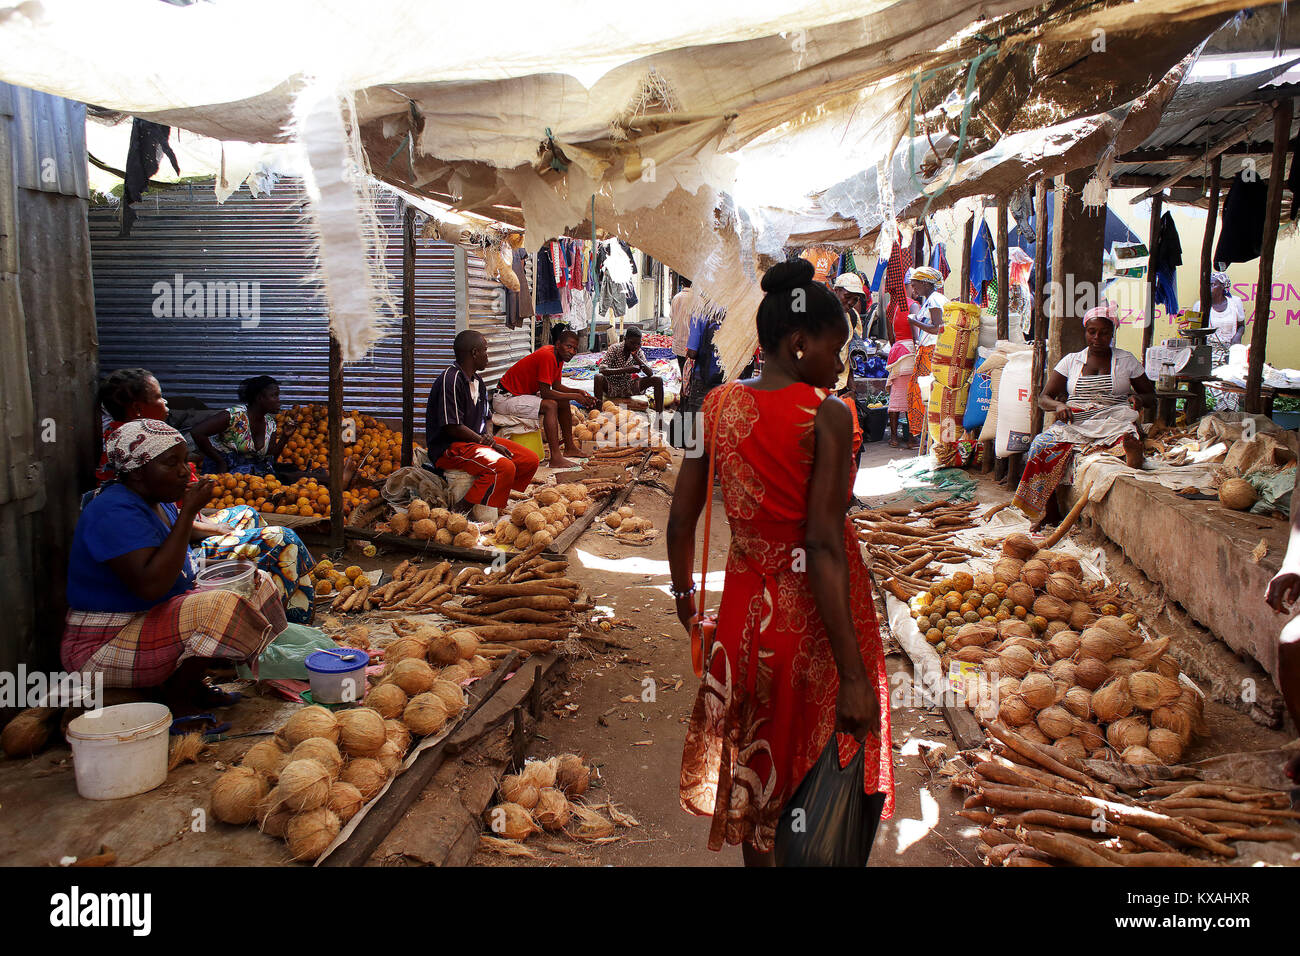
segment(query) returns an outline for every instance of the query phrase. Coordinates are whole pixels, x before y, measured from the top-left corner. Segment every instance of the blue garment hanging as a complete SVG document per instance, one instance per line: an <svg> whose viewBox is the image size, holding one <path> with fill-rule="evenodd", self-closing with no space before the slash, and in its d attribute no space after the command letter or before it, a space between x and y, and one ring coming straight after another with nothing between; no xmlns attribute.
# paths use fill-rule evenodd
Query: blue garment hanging
<svg viewBox="0 0 1300 956"><path fill-rule="evenodd" d="M994 254L994 243L991 231L986 221L981 224L972 246L971 258L970 277L975 303L982 306L987 304L985 282L996 282L997 275Z"/></svg>
<svg viewBox="0 0 1300 956"><path fill-rule="evenodd" d="M886 259L878 259L874 274L869 285L872 292L878 294L881 288L881 284L884 278L888 263Z"/></svg>

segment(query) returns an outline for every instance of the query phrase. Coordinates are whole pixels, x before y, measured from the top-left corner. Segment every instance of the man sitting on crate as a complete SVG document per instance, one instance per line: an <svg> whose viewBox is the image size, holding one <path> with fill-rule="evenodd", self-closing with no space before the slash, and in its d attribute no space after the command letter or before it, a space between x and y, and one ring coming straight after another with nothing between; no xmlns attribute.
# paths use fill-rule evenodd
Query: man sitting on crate
<svg viewBox="0 0 1300 956"><path fill-rule="evenodd" d="M581 457L581 451L574 441L571 401L577 401L586 408L596 407L595 399L586 393L563 385L561 381L561 368L577 353L579 341L577 333L566 327L556 334L552 345L543 346L514 364L501 378L491 408L498 414L540 420L550 451L549 465L554 468L572 468L578 465L564 456Z"/></svg>
<svg viewBox="0 0 1300 956"><path fill-rule="evenodd" d="M641 349L642 335L638 326L628 326L622 340L611 345L600 362L599 370L594 379L595 404L602 405L606 396L615 399L626 399L634 395L640 395L648 388L653 388L657 420L663 417L664 386L661 378L654 373Z"/></svg>
<svg viewBox="0 0 1300 956"><path fill-rule="evenodd" d="M487 386L479 373L488 366L488 344L481 333L465 329L457 335L453 345L456 362L445 370L434 382L428 398L426 416L426 438L429 458L439 469L464 471L476 479L462 501L474 505L473 516L476 521L495 521L501 508L508 502L511 490L524 491L538 469L539 457L527 448L503 438L493 438L487 434L491 414Z"/></svg>

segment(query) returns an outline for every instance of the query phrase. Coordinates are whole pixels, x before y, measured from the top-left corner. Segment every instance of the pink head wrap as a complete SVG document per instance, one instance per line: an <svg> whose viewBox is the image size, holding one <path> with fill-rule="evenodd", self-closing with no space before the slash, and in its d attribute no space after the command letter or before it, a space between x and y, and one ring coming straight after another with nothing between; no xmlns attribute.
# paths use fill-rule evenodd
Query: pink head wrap
<svg viewBox="0 0 1300 956"><path fill-rule="evenodd" d="M1082 321L1085 325L1094 318L1106 318L1113 326L1117 325L1118 315L1118 304L1104 300L1101 304L1087 311L1083 316Z"/></svg>
<svg viewBox="0 0 1300 956"><path fill-rule="evenodd" d="M164 423L153 419L140 419L122 424L106 442L106 452L109 466L119 475L134 471L168 451L179 443L184 443L185 439L178 431Z"/></svg>

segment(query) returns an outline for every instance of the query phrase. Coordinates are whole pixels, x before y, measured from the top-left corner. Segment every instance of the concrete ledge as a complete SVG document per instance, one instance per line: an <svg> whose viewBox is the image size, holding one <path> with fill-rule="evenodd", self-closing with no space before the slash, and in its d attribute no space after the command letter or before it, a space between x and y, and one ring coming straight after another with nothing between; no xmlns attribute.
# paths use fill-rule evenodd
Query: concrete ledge
<svg viewBox="0 0 1300 956"><path fill-rule="evenodd" d="M1277 637L1287 619L1274 613L1264 602L1265 589L1285 555L1289 526L1286 522L1232 511L1210 501L1188 501L1163 486L1120 476L1102 501L1093 503L1088 510L1094 523L1123 550L1125 556L1185 609L1189 615L1235 651L1254 659L1277 684ZM1269 551L1257 564L1250 557L1262 538Z"/></svg>

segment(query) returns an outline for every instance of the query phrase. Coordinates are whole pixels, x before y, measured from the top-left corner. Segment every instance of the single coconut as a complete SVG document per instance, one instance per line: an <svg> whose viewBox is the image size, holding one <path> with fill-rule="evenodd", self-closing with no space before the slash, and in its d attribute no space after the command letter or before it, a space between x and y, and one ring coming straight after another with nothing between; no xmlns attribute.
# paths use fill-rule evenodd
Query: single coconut
<svg viewBox="0 0 1300 956"><path fill-rule="evenodd" d="M1077 721L1073 735L1079 738L1090 752L1105 748L1106 744L1104 733L1100 726L1087 721Z"/></svg>
<svg viewBox="0 0 1300 956"><path fill-rule="evenodd" d="M1082 760L1087 759L1089 751L1078 736L1068 736L1055 741L1054 746L1069 759Z"/></svg>
<svg viewBox="0 0 1300 956"><path fill-rule="evenodd" d="M1080 634L1071 630L1063 630L1048 638L1047 643L1048 648L1057 661L1063 661L1073 657L1079 648Z"/></svg>
<svg viewBox="0 0 1300 956"><path fill-rule="evenodd" d="M1124 749L1120 755L1122 761L1126 764L1134 766L1146 766L1157 765L1161 763L1160 758L1148 748L1143 746L1131 746Z"/></svg>
<svg viewBox="0 0 1300 956"><path fill-rule="evenodd" d="M536 806L540 789L520 775L516 774L503 777L501 785L501 794L505 801L513 803L530 810Z"/></svg>
<svg viewBox="0 0 1300 956"><path fill-rule="evenodd" d="M1049 639L1060 633L1066 632L1070 630L1067 622L1062 620L1053 620L1048 623L1043 635L1045 639Z"/></svg>
<svg viewBox="0 0 1300 956"><path fill-rule="evenodd" d="M492 661L480 655L475 655L464 663L470 668L470 676L477 678L486 676L492 672L494 668Z"/></svg>
<svg viewBox="0 0 1300 956"><path fill-rule="evenodd" d="M437 733L447 721L447 709L438 696L428 691L414 696L405 709L402 722L414 733L421 736L427 736Z"/></svg>
<svg viewBox="0 0 1300 956"><path fill-rule="evenodd" d="M1008 727L1017 728L1028 723L1033 719L1034 711L1024 699L1017 695L1001 699L998 711L998 719Z"/></svg>
<svg viewBox="0 0 1300 956"><path fill-rule="evenodd" d="M1146 746L1165 764L1173 764L1178 762L1184 751L1184 743L1176 733L1170 730L1157 727L1153 727L1149 732Z"/></svg>
<svg viewBox="0 0 1300 956"><path fill-rule="evenodd" d="M1037 725L1048 737L1054 740L1071 735L1074 731L1078 722L1076 718L1062 707L1054 705L1046 708L1039 712L1036 718Z"/></svg>
<svg viewBox="0 0 1300 956"><path fill-rule="evenodd" d="M949 649L958 650L964 647L971 646L978 646L982 647L997 639L997 632L994 627L980 623L966 624L959 628L953 639L948 642Z"/></svg>
<svg viewBox="0 0 1300 956"><path fill-rule="evenodd" d="M414 637L406 637L394 641L384 649L384 660L386 664L394 664L402 660L410 658L423 659L428 650L424 641Z"/></svg>
<svg viewBox="0 0 1300 956"><path fill-rule="evenodd" d="M1009 585L1019 581L1024 562L1014 558L1004 557L995 562L993 569L994 582Z"/></svg>
<svg viewBox="0 0 1300 956"><path fill-rule="evenodd" d="M1035 711L1039 711L1055 703L1056 695L1055 687L1051 678L1043 673L1030 673L1021 682L1019 692L1024 701Z"/></svg>
<svg viewBox="0 0 1300 956"><path fill-rule="evenodd" d="M1121 676L1111 680L1093 692L1091 699L1092 711L1101 722L1108 723L1130 715L1134 709L1127 678Z"/></svg>
<svg viewBox="0 0 1300 956"><path fill-rule="evenodd" d="M1042 745L1050 745L1053 741L1045 735L1035 724L1030 723L1019 728L1015 731L1024 739Z"/></svg>
<svg viewBox="0 0 1300 956"><path fill-rule="evenodd" d="M413 521L417 521L430 518L431 512L430 506L427 502L420 499L414 499L408 506L407 514Z"/></svg>
<svg viewBox="0 0 1300 956"><path fill-rule="evenodd" d="M1109 661L1123 650L1122 646L1112 633L1100 627L1092 627L1083 631L1080 637L1079 650L1080 656L1084 658L1094 658L1103 662Z"/></svg>
<svg viewBox="0 0 1300 956"><path fill-rule="evenodd" d="M1158 707L1170 704L1178 700L1182 690L1178 682L1165 677L1157 673L1143 671L1130 676L1129 681L1134 703L1143 710L1151 711Z"/></svg>
<svg viewBox="0 0 1300 956"><path fill-rule="evenodd" d="M1024 647L1017 646L1009 648L1000 654L999 653L997 666L1001 673L1022 679L1034 666L1035 662L1031 651Z"/></svg>
<svg viewBox="0 0 1300 956"><path fill-rule="evenodd" d="M336 778L343 767L344 760L336 744L327 738L309 738L298 745L286 759L286 763L298 760L313 760L326 770L331 779Z"/></svg>
<svg viewBox="0 0 1300 956"><path fill-rule="evenodd" d="M616 530L619 528L623 520L623 517L614 512L609 513L611 514L606 515L604 520L606 525L610 528Z"/></svg>
<svg viewBox="0 0 1300 956"><path fill-rule="evenodd" d="M1083 571L1080 563L1076 558L1066 555L1053 554L1048 562L1052 572L1069 574L1076 579L1082 579Z"/></svg>
<svg viewBox="0 0 1300 956"><path fill-rule="evenodd" d="M1150 666L1167 651L1171 641L1167 636L1155 640L1142 642L1129 650L1128 656L1142 665L1144 669Z"/></svg>
<svg viewBox="0 0 1300 956"><path fill-rule="evenodd" d="M532 545L536 547L545 548L549 547L553 544L554 536L551 531L544 529L533 534Z"/></svg>
<svg viewBox="0 0 1300 956"><path fill-rule="evenodd" d="M1064 627L1068 627L1067 623L1070 612L1070 607L1068 603L1050 595L1041 595L1034 600L1031 607L1034 614L1052 622L1060 622Z"/></svg>
<svg viewBox="0 0 1300 956"><path fill-rule="evenodd" d="M1170 679L1177 680L1181 672L1181 669L1177 662L1167 657L1162 656L1155 661L1155 666L1158 673Z"/></svg>
<svg viewBox="0 0 1300 956"><path fill-rule="evenodd" d="M374 756L386 742L386 736L383 716L377 711L368 707L359 707L342 711L338 714L341 746L344 752L353 757ZM422 661L418 661L421 665L429 666Z"/></svg>
<svg viewBox="0 0 1300 956"><path fill-rule="evenodd" d="M278 786L285 804L291 810L299 813L320 807L327 801L332 779L327 769L315 760L307 759L290 760L281 772Z"/></svg>
<svg viewBox="0 0 1300 956"><path fill-rule="evenodd" d="M364 805L365 801L360 791L352 784L342 781L336 781L331 787L327 803L327 808L338 816L341 823L346 824Z"/></svg>
<svg viewBox="0 0 1300 956"><path fill-rule="evenodd" d="M240 762L241 766L252 768L267 777L272 783L278 779L279 772L288 761L288 757L273 740L264 740L253 744L244 755Z"/></svg>
<svg viewBox="0 0 1300 956"><path fill-rule="evenodd" d="M528 810L517 804L510 802L505 802L487 810L484 815L485 823L495 835L512 840L523 840L540 829L536 824Z"/></svg>
<svg viewBox="0 0 1300 956"><path fill-rule="evenodd" d="M286 742L291 749L303 741L313 737L324 737L336 742L338 738L338 726L336 717L332 712L318 705L311 705L294 713L284 725L281 731Z"/></svg>
<svg viewBox="0 0 1300 956"><path fill-rule="evenodd" d="M17 714L6 726L0 736L0 747L9 758L34 756L47 744L50 734L49 721L55 711L51 708L29 708Z"/></svg>
<svg viewBox="0 0 1300 956"><path fill-rule="evenodd" d="M1011 535L1004 541L1002 549L1004 555L1026 561L1034 557L1039 549L1029 536L1020 533Z"/></svg>
<svg viewBox="0 0 1300 956"><path fill-rule="evenodd" d="M359 758L348 761L340 777L342 781L353 785L361 793L363 800L368 801L374 798L382 788L388 777L382 764L373 758Z"/></svg>
<svg viewBox="0 0 1300 956"><path fill-rule="evenodd" d="M452 542L453 546L464 549L468 549L476 547L478 543L479 535L474 531L467 530L455 534Z"/></svg>
<svg viewBox="0 0 1300 956"><path fill-rule="evenodd" d="M998 626L998 636L1004 640L1018 637L1033 638L1034 636L1032 628L1024 622L1016 619L1001 622Z"/></svg>
<svg viewBox="0 0 1300 956"><path fill-rule="evenodd" d="M250 767L235 766L223 773L213 785L211 793L213 815L223 822L240 825L254 821L259 803L268 795L270 787L266 778Z"/></svg>
<svg viewBox="0 0 1300 956"><path fill-rule="evenodd" d="M365 704L380 714L382 718L390 719L400 717L408 701L408 695L395 683L383 683L371 690L364 700Z"/></svg>
<svg viewBox="0 0 1300 956"><path fill-rule="evenodd" d="M269 836L280 839L284 838L288 821L293 817L294 813L284 805L278 787L273 787L264 799L257 805L256 820L260 830Z"/></svg>
<svg viewBox="0 0 1300 956"><path fill-rule="evenodd" d="M453 664L461 659L460 647L453 635L458 632L440 635L430 642L428 650L428 663L444 666ZM427 686L421 690L428 690Z"/></svg>
<svg viewBox="0 0 1300 956"><path fill-rule="evenodd" d="M289 850L293 858L300 861L311 861L317 859L337 837L341 829L342 824L338 815L326 807L319 807L312 810L300 813L289 820L286 829L286 838Z"/></svg>
<svg viewBox="0 0 1300 956"><path fill-rule="evenodd" d="M452 513L447 516L445 528L454 534L459 534L468 530L469 524L468 518L465 515L457 513Z"/></svg>
<svg viewBox="0 0 1300 956"><path fill-rule="evenodd" d="M1092 694L1083 687L1075 686L1070 686L1061 700L1061 705L1079 719L1088 720L1092 718L1091 701Z"/></svg>
<svg viewBox="0 0 1300 956"><path fill-rule="evenodd" d="M454 544L455 536L449 531L444 528L437 530L433 537L436 544L443 546L449 546Z"/></svg>
<svg viewBox="0 0 1300 956"><path fill-rule="evenodd" d="M1065 603L1083 599L1086 592L1077 578L1072 574L1062 571L1054 571L1048 575L1045 586L1049 595Z"/></svg>
<svg viewBox="0 0 1300 956"><path fill-rule="evenodd" d="M1037 590L1041 590L1044 586L1050 571L1048 564L1036 557L1025 562L1021 570L1020 581Z"/></svg>
<svg viewBox="0 0 1300 956"><path fill-rule="evenodd" d="M1014 677L1006 676L1000 678L995 686L999 701L1018 693L1019 689L1020 681Z"/></svg>
<svg viewBox="0 0 1300 956"><path fill-rule="evenodd" d="M1055 662L1048 669L1047 673L1055 680L1062 681L1068 686L1072 686L1077 683L1076 676L1076 666L1072 660L1063 659Z"/></svg>
<svg viewBox="0 0 1300 956"><path fill-rule="evenodd" d="M456 646L458 660L469 659L476 654L481 643L476 634L466 629L461 629L448 633L448 638L453 641ZM455 663L454 659L445 663Z"/></svg>
<svg viewBox="0 0 1300 956"><path fill-rule="evenodd" d="M1071 630L1081 632L1094 625L1098 618L1085 601L1074 601L1070 603L1071 610L1068 620Z"/></svg>
<svg viewBox="0 0 1300 956"><path fill-rule="evenodd" d="M1089 690L1093 690L1099 687L1113 676L1106 664L1094 657L1084 657L1076 662L1075 669L1075 679L1079 685Z"/></svg>
<svg viewBox="0 0 1300 956"><path fill-rule="evenodd" d="M438 536L439 530L436 524L432 519L426 518L415 521L412 526L411 535L419 540L429 540Z"/></svg>
<svg viewBox="0 0 1300 956"><path fill-rule="evenodd" d="M386 740L374 757L381 765L388 776L396 774L401 767L404 755L398 748L396 744Z"/></svg>
<svg viewBox="0 0 1300 956"><path fill-rule="evenodd" d="M1012 601L1014 605L1028 609L1032 607L1035 599L1035 594L1033 589L1027 585L1021 582L1017 582L1008 586L1006 596Z"/></svg>
<svg viewBox="0 0 1300 956"><path fill-rule="evenodd" d="M589 784L589 770L577 754L564 754L557 759L556 776L556 781L555 785L570 797L579 796L587 791Z"/></svg>
<svg viewBox="0 0 1300 956"><path fill-rule="evenodd" d="M436 696L443 704L446 709L449 718L457 715L463 711L466 705L462 689L458 685L439 678L434 684L429 692Z"/></svg>
<svg viewBox="0 0 1300 956"><path fill-rule="evenodd" d="M519 775L525 780L530 782L539 789L555 786L558 761L552 758L551 760L527 762Z"/></svg>
<svg viewBox="0 0 1300 956"><path fill-rule="evenodd" d="M442 670L438 676L442 679L454 683L458 685L462 682L470 679L474 676L471 668L467 662L459 662Z"/></svg>
<svg viewBox="0 0 1300 956"><path fill-rule="evenodd" d="M410 746L411 736L409 729L398 719L385 720L385 732L387 740L397 745L404 754Z"/></svg>
<svg viewBox="0 0 1300 956"><path fill-rule="evenodd" d="M1140 716L1133 716L1120 719L1110 724L1106 731L1106 738L1111 747L1120 752L1135 746L1145 746L1149 732L1149 726L1144 718Z"/></svg>
<svg viewBox="0 0 1300 956"><path fill-rule="evenodd" d="M1223 482L1219 489L1219 500L1221 504L1230 509L1242 511L1250 509L1258 500L1258 496L1254 488L1249 481L1241 478L1232 478Z"/></svg>
<svg viewBox="0 0 1300 956"><path fill-rule="evenodd" d="M558 831L569 821L571 814L568 801L563 792L553 788L544 788L539 793L534 814L537 821L547 831Z"/></svg>
<svg viewBox="0 0 1300 956"><path fill-rule="evenodd" d="M400 536L404 536L408 535L411 529L412 521L408 513L397 512L388 520L388 524L390 532Z"/></svg>
<svg viewBox="0 0 1300 956"><path fill-rule="evenodd" d="M1185 708L1181 708L1175 705L1160 706L1152 710L1150 717L1152 727L1170 731L1177 735L1182 744L1186 746L1190 741L1193 735L1193 721L1191 716Z"/></svg>
<svg viewBox="0 0 1300 956"><path fill-rule="evenodd" d="M389 679L408 695L415 695L425 692L431 687L437 676L426 660L414 659L407 659L398 662L392 669Z"/></svg>
<svg viewBox="0 0 1300 956"><path fill-rule="evenodd" d="M526 517L524 526L528 531L536 533L544 528L548 522L545 514L539 510L529 513Z"/></svg>

